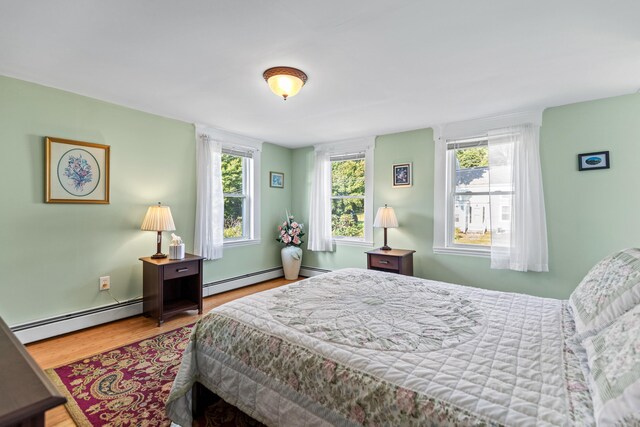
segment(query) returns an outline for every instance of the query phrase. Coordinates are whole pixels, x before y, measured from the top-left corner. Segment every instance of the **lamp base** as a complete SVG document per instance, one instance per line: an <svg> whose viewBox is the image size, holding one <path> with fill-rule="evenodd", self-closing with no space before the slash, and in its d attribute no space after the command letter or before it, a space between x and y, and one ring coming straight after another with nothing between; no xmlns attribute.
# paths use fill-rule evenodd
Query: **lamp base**
<svg viewBox="0 0 640 427"><path fill-rule="evenodd" d="M158 259L167 258L167 254L157 253L151 256L152 259Z"/></svg>
<svg viewBox="0 0 640 427"><path fill-rule="evenodd" d="M386 245L378 249L387 251L389 250L392 250L392 248Z"/></svg>

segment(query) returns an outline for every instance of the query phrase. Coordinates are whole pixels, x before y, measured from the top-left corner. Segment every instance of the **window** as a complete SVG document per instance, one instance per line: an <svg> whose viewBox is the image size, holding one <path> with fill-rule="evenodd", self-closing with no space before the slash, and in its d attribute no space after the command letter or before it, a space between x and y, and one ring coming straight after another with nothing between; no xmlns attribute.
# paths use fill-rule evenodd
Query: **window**
<svg viewBox="0 0 640 427"><path fill-rule="evenodd" d="M373 169L375 137L368 137L325 144L315 145L314 168L310 198L308 234L308 249L314 251L334 251L334 243L369 246L373 244Z"/></svg>
<svg viewBox="0 0 640 427"><path fill-rule="evenodd" d="M365 239L365 152L353 154L349 154L330 157L331 165L331 221L332 237L340 239Z"/></svg>
<svg viewBox="0 0 640 427"><path fill-rule="evenodd" d="M262 145L261 141L213 128L196 125L196 215L193 252L210 260L223 258L224 247L237 245L260 244L260 161Z"/></svg>
<svg viewBox="0 0 640 427"><path fill-rule="evenodd" d="M434 253L480 256L491 258L491 268L507 268L518 271L547 271L546 229L539 156L539 128L542 118L541 111L532 111L446 124L434 127L435 152L434 163Z"/></svg>
<svg viewBox="0 0 640 427"><path fill-rule="evenodd" d="M244 243L260 239L257 231L257 199L255 179L257 163L256 154L252 151L228 147L223 147L221 159L222 182L224 202L224 224L223 233L225 245Z"/></svg>

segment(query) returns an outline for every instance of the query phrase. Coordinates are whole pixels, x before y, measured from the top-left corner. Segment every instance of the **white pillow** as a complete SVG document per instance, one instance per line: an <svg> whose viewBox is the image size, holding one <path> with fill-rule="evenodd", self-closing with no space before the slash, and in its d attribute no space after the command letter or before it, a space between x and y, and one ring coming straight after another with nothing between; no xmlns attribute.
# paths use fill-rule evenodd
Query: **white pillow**
<svg viewBox="0 0 640 427"><path fill-rule="evenodd" d="M640 304L626 313L609 326L595 335L584 340L583 345L586 351L590 372L588 379L593 401L595 419L597 425L608 426L619 425L624 426L640 424Z"/></svg>
<svg viewBox="0 0 640 427"><path fill-rule="evenodd" d="M623 314L640 303L640 248L627 249L606 257L593 267L570 296L569 303L572 309L577 331L582 339L599 332L603 328L610 324Z"/></svg>

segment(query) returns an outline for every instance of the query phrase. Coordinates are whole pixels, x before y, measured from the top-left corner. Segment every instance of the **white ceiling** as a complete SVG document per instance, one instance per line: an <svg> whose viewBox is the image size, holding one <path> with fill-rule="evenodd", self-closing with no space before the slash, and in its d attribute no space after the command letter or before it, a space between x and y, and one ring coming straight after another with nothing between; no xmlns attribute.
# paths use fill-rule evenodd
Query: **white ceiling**
<svg viewBox="0 0 640 427"><path fill-rule="evenodd" d="M0 73L173 118L206 125L290 147L420 128L435 124L545 107L635 92L640 85L640 0L561 0L462 0L458 1L428 0L170 0L0 0ZM276 65L296 66L306 72L310 79L300 93L286 102L273 95L262 78L263 70Z"/></svg>

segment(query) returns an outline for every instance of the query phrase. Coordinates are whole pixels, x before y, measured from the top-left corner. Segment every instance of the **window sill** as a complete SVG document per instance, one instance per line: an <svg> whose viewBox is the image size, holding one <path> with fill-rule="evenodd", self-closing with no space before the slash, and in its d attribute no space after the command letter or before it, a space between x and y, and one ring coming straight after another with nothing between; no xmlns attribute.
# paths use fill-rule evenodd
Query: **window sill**
<svg viewBox="0 0 640 427"><path fill-rule="evenodd" d="M373 246L374 242L370 241L359 240L339 239L333 239L333 243L337 245L344 246L352 246L369 247Z"/></svg>
<svg viewBox="0 0 640 427"><path fill-rule="evenodd" d="M483 249L451 247L433 247L433 251L435 254L456 255L469 256L486 258L490 258L491 254L490 249Z"/></svg>
<svg viewBox="0 0 640 427"><path fill-rule="evenodd" d="M261 243L261 239L237 239L239 240L234 240L224 241L223 243L223 247L229 247L244 246L257 245Z"/></svg>

